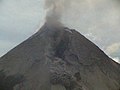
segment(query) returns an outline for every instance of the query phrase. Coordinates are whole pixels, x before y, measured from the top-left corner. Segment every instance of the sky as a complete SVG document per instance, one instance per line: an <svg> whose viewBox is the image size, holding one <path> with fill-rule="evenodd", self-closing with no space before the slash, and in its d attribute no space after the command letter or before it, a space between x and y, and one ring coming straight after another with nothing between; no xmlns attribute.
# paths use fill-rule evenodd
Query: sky
<svg viewBox="0 0 120 90"><path fill-rule="evenodd" d="M120 5L119 7L120 1L118 0L74 0L68 7L64 12L61 20L64 25L70 28L73 28L77 30L84 35L102 49L108 56L112 58L118 62L120 62L120 14ZM8 52L10 50L28 38L32 35L39 30L40 27L44 24L45 20L46 11L44 8L44 0L0 0L0 56L2 56Z"/></svg>

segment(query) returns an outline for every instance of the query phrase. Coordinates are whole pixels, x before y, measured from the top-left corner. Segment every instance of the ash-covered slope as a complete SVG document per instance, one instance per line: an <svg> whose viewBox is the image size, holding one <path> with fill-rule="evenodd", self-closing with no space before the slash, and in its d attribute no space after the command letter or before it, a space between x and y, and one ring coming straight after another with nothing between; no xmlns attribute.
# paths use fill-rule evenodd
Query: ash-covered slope
<svg viewBox="0 0 120 90"><path fill-rule="evenodd" d="M77 31L70 29L62 27L53 27L46 24L37 32L37 33L19 45L2 57L0 59L0 90L120 90L120 65L116 63L111 59L102 51L94 44L79 33Z"/></svg>

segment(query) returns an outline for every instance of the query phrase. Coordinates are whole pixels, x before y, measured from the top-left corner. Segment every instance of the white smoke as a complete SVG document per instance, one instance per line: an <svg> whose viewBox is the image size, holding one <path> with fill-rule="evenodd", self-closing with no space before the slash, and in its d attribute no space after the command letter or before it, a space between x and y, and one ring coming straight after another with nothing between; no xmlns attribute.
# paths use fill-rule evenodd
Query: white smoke
<svg viewBox="0 0 120 90"><path fill-rule="evenodd" d="M60 20L61 21L62 14L65 8L65 6L66 0L45 0L45 9L47 10L46 21L47 23L52 24L57 24L55 23L60 24L61 24Z"/></svg>

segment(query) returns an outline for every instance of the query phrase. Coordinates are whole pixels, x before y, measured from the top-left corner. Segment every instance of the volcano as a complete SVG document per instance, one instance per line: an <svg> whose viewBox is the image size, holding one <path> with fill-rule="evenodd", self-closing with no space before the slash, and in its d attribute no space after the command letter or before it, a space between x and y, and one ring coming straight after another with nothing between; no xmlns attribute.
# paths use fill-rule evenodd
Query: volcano
<svg viewBox="0 0 120 90"><path fill-rule="evenodd" d="M0 90L120 90L120 66L119 64L115 62L110 58L101 50L97 46L82 35L74 29L70 29L66 27L57 27L51 26L47 24L44 24L42 28L36 33L25 41L7 53L7 54L0 58Z"/></svg>

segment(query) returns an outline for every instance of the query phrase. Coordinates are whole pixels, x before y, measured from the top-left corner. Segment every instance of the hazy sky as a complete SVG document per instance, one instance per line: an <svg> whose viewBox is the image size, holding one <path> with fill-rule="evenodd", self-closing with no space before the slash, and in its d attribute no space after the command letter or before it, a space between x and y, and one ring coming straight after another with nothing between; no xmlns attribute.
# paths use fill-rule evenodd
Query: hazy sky
<svg viewBox="0 0 120 90"><path fill-rule="evenodd" d="M119 0L72 0L75 1L71 3L71 6L69 6L69 9L65 11L62 19L63 23L67 26L71 28L74 28L91 40L101 48L105 52L111 57L118 61L119 61L120 55L120 13ZM0 0L0 56L4 55L6 53L11 49L25 40L30 36L36 32L41 26L44 22L45 15L44 4L44 0Z"/></svg>

